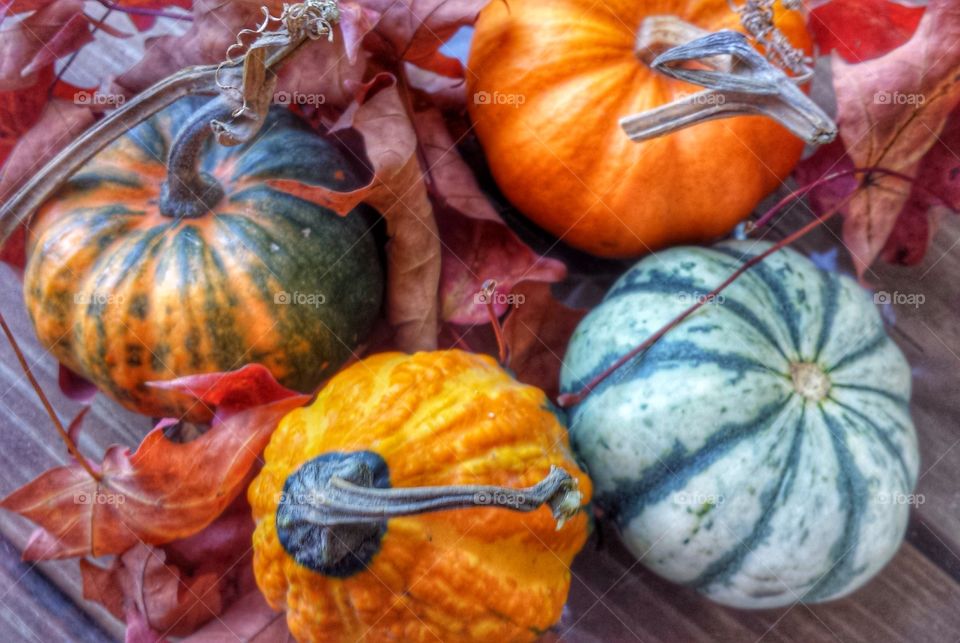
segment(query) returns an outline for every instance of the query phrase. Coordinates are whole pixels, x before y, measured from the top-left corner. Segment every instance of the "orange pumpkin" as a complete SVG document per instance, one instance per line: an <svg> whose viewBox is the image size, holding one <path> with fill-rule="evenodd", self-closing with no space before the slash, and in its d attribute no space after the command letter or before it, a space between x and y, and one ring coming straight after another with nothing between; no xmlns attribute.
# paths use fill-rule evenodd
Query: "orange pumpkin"
<svg viewBox="0 0 960 643"><path fill-rule="evenodd" d="M767 116L745 116L705 122L643 143L631 142L618 125L618 119L654 108L703 89L654 72L635 52L638 30L646 17L672 15L708 31L742 28L727 0L604 0L514 0L490 3L479 17L468 64L469 110L494 177L505 195L532 220L573 246L601 256L626 257L678 243L705 241L727 233L789 174L802 153L804 143ZM802 13L785 9L777 3L775 24L794 46L809 51L810 43Z"/></svg>
<svg viewBox="0 0 960 643"><path fill-rule="evenodd" d="M265 467L251 485L248 495L257 525L254 537L254 565L258 586L274 609L285 609L290 630L301 641L399 640L406 641L531 641L558 621L570 586L569 565L587 537L587 516L579 507L590 500L591 482L572 459L566 431L540 389L518 383L490 358L454 350L408 355L393 353L372 356L344 370L329 381L312 405L292 412L281 422L264 453ZM403 511L386 521L381 514L366 524L357 523L373 487L372 493L399 494L435 506L441 499L459 498L457 509L431 512ZM330 529L315 517L337 505L336 490L322 484L334 472L348 481L366 480L365 488L352 488L356 504L345 503L350 522ZM561 475L567 487L551 492L550 508L529 506L526 514L482 505L531 501L532 489L516 490ZM481 492L463 485L496 485L499 490Z"/></svg>

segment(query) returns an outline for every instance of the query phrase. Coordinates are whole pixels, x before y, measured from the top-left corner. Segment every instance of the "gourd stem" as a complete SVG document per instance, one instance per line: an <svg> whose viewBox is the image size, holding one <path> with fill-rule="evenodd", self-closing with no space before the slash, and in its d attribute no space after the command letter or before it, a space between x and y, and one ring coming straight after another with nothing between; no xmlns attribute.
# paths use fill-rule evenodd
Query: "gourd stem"
<svg viewBox="0 0 960 643"><path fill-rule="evenodd" d="M205 143L213 133L211 122L215 120L224 120L230 117L234 109L219 97L211 100L181 127L170 149L167 162L168 176L162 187L159 204L160 214L175 218L193 218L201 216L214 208L224 196L224 190L216 179L199 168L199 159Z"/></svg>
<svg viewBox="0 0 960 643"><path fill-rule="evenodd" d="M812 144L821 144L833 141L838 131L832 119L797 87L797 78L792 78L761 55L743 34L727 30L709 33L674 16L650 16L639 28L636 49L637 55L653 69L667 76L708 88L657 108L622 118L619 123L631 140L644 141L708 120L748 114L761 114L773 118L799 137ZM696 61L696 68L684 65Z"/></svg>
<svg viewBox="0 0 960 643"><path fill-rule="evenodd" d="M331 478L328 494L314 498L306 504L313 509L315 518L326 525L348 524L360 522L378 522L390 518L445 510L476 507L498 507L520 512L534 511L545 504L550 504L559 527L566 521L579 507L579 494L576 480L562 468L552 467L548 475L536 485L519 489L496 486L471 485L398 488L382 489L358 485L338 477Z"/></svg>
<svg viewBox="0 0 960 643"><path fill-rule="evenodd" d="M549 505L559 529L580 510L581 497L576 479L560 467L554 466L543 480L532 486L520 489L499 486L467 485L396 488L390 486L388 467L382 457L369 451L327 453L305 463L287 478L277 509L276 528L281 545L300 564L320 573L340 577L346 577L363 569L377 552L391 518L462 508L495 507L521 512L531 512L544 505Z"/></svg>

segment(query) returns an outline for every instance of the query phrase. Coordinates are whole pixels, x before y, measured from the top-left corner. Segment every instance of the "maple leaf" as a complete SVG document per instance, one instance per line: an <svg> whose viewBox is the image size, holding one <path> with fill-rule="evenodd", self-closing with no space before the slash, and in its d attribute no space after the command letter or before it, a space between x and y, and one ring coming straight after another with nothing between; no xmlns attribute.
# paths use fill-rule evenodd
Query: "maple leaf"
<svg viewBox="0 0 960 643"><path fill-rule="evenodd" d="M10 9L16 13L35 10L32 14L21 20L9 23L0 33L0 91L15 90L36 85L38 73L57 59L75 51L93 40L90 23L83 11L83 0L56 0L48 3L17 3Z"/></svg>
<svg viewBox="0 0 960 643"><path fill-rule="evenodd" d="M519 381L538 387L545 391L550 399L555 399L559 391L559 374L570 337L587 311L568 307L554 297L548 284L526 281L514 288L511 294L515 296L517 304L504 323L503 332L508 351L508 365Z"/></svg>
<svg viewBox="0 0 960 643"><path fill-rule="evenodd" d="M191 375L165 381L149 382L148 386L165 390L178 392L196 400L199 404L203 404L219 422L242 410L299 395L298 393L280 385L267 368L260 364L253 363L227 373L211 373Z"/></svg>
<svg viewBox="0 0 960 643"><path fill-rule="evenodd" d="M946 157L947 164L924 159L929 153L941 157L950 152L950 143L938 146L938 137L944 132L951 114L960 102L960 83L955 82L960 66L960 6L948 0L932 0L914 35L907 43L883 56L863 63L849 64L837 57L833 57L833 75L838 108L837 118L845 155L838 156L836 147L825 148L801 166L798 175L808 180L816 179L836 171L840 167L882 167L916 178L919 187L929 180L940 181L945 171L950 178L954 164ZM855 194L844 210L844 241L851 253L858 272L862 275L886 246L911 194L910 186L898 179L877 174ZM925 162L942 169L929 176L919 173ZM834 185L819 195L826 200L837 191Z"/></svg>
<svg viewBox="0 0 960 643"><path fill-rule="evenodd" d="M835 51L847 62L861 62L884 54L906 42L915 31L926 9L921 6L907 6L887 0L833 0L810 10L809 29L823 54Z"/></svg>
<svg viewBox="0 0 960 643"><path fill-rule="evenodd" d="M161 549L139 543L117 557L109 567L104 568L85 560L80 561L84 598L100 603L117 618L125 620L128 625L128 641L132 633L141 638L146 634L182 636L188 634L222 612L224 598L216 569L206 569L193 574L185 573L175 565L168 564L166 553Z"/></svg>
<svg viewBox="0 0 960 643"><path fill-rule="evenodd" d="M170 442L160 426L147 434L134 454L119 445L108 448L99 471L100 480L93 479L78 463L51 469L0 501L0 507L21 514L40 526L24 549L23 558L33 560L119 553L138 543L161 544L196 533L211 523L243 489L245 481L280 418L307 400L308 396L294 396L234 414L198 438L185 444Z"/></svg>

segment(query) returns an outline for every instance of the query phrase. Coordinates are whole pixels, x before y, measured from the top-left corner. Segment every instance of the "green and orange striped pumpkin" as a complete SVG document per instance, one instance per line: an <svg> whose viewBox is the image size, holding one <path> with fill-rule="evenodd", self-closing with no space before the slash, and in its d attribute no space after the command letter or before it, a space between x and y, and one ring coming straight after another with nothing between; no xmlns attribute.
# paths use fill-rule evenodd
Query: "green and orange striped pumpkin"
<svg viewBox="0 0 960 643"><path fill-rule="evenodd" d="M87 378L124 406L152 416L182 416L201 421L210 413L178 395L151 387L147 383L191 374L232 370L249 363L263 363L283 385L308 392L341 365L370 329L382 305L383 267L370 229L375 217L359 209L343 216L266 185L268 179L291 179L341 190L356 188L359 180L335 145L315 134L287 109L272 108L260 135L245 145L227 149L209 140L199 155L199 168L222 184L225 195L211 210L194 219L164 216L158 205L169 149L184 123L203 105L195 98L183 99L136 127L92 159L38 213L29 235L24 297L39 338L63 364Z"/></svg>

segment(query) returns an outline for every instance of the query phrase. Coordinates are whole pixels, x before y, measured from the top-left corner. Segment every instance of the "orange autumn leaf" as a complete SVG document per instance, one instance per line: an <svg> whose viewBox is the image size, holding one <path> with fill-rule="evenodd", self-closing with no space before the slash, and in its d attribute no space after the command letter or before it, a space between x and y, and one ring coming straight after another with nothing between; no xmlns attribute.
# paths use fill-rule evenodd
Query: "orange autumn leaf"
<svg viewBox="0 0 960 643"><path fill-rule="evenodd" d="M161 544L196 533L211 523L240 492L251 468L257 461L277 422L289 411L306 402L308 396L295 396L246 410L231 416L200 437L185 444L170 442L159 427L150 432L133 454L123 447L113 446L107 450L99 471L101 480L94 480L78 463L51 469L1 501L0 507L20 514L40 525L23 552L24 559L37 560L120 553L139 543Z"/></svg>

